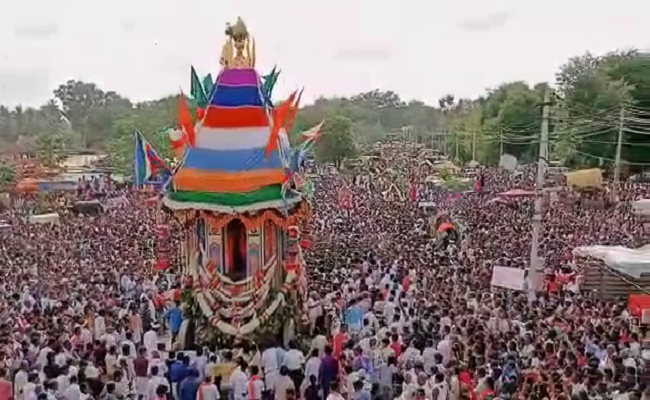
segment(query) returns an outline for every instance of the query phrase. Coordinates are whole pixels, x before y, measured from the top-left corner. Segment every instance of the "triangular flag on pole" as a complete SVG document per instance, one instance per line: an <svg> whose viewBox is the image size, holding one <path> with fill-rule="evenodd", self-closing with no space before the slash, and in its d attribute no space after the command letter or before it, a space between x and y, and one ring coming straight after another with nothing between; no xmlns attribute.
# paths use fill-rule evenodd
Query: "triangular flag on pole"
<svg viewBox="0 0 650 400"><path fill-rule="evenodd" d="M210 73L203 78L203 86L204 92L206 95L209 103L212 93L212 92L214 85L214 80L211 75Z"/></svg>
<svg viewBox="0 0 650 400"><path fill-rule="evenodd" d="M287 133L288 135L292 126L298 111L299 107L300 100L304 90L304 87L300 92L294 106L291 109L288 115L285 125L285 129Z"/></svg>
<svg viewBox="0 0 650 400"><path fill-rule="evenodd" d="M195 139L196 135L194 126L190 112L186 102L185 95L181 92L181 96L179 104L179 114L178 118L179 122L179 125L184 132L186 140L190 147L194 147L195 143Z"/></svg>
<svg viewBox="0 0 650 400"><path fill-rule="evenodd" d="M263 88L262 86L263 91L268 99L270 100L272 96L273 89L278 79L279 75L281 71L277 70L277 66L274 66L272 70L269 74L262 77L263 83Z"/></svg>
<svg viewBox="0 0 650 400"><path fill-rule="evenodd" d="M320 123L306 131L301 133L301 139L306 142L309 141L317 141L320 136L320 132L324 124L325 120L324 120L320 122Z"/></svg>
<svg viewBox="0 0 650 400"><path fill-rule="evenodd" d="M272 151L278 148L279 132L281 128L284 124L288 116L297 93L295 90L286 101L279 106L274 109L273 116L273 124L271 130L270 136L266 148L266 157L269 157Z"/></svg>
<svg viewBox="0 0 650 400"><path fill-rule="evenodd" d="M135 132L135 170L134 179L137 186L141 185L147 181L159 171L169 171L169 168L163 160L159 157L157 153L145 138L140 131L136 129Z"/></svg>
<svg viewBox="0 0 650 400"><path fill-rule="evenodd" d="M194 99L200 108L205 108L208 102L208 100L202 84L193 66L191 66L191 95Z"/></svg>

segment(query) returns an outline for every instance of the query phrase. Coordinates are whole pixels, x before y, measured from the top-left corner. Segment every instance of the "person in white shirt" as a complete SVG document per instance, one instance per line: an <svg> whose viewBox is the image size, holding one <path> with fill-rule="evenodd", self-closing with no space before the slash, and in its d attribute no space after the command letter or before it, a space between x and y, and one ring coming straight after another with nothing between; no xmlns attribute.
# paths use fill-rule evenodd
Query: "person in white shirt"
<svg viewBox="0 0 650 400"><path fill-rule="evenodd" d="M437 348L437 352L442 355L443 359L443 364L446 364L451 358L452 354L452 350L450 340L445 338L439 342L438 343Z"/></svg>
<svg viewBox="0 0 650 400"><path fill-rule="evenodd" d="M163 385L169 389L169 385L168 381L164 377L160 376L160 372L157 366L153 366L151 369L151 376L148 381L146 390L147 398L146 400L152 400L156 398L156 392L159 386Z"/></svg>
<svg viewBox="0 0 650 400"><path fill-rule="evenodd" d="M144 334L143 339L143 343L149 355L151 356L152 352L156 351L158 343L158 338L157 333L153 326Z"/></svg>
<svg viewBox="0 0 650 400"><path fill-rule="evenodd" d="M136 348L135 344L133 340L133 334L130 332L126 332L125 336L125 340L121 343L122 348L123 346L128 345L130 350L129 351L130 354L134 359L137 355Z"/></svg>
<svg viewBox="0 0 650 400"><path fill-rule="evenodd" d="M192 362L192 364L197 370L202 381L205 377L205 368L208 362L208 358L207 357L204 353L203 348L198 348L196 352L196 356Z"/></svg>
<svg viewBox="0 0 650 400"><path fill-rule="evenodd" d="M67 357L65 353L63 351L56 354L55 357L54 361L56 365L60 367L65 367L63 366L67 365ZM61 392L60 388L59 389Z"/></svg>
<svg viewBox="0 0 650 400"><path fill-rule="evenodd" d="M78 384L78 380L77 376L71 376L69 380L69 384L67 388L62 393L65 400L80 400L81 396L80 388Z"/></svg>
<svg viewBox="0 0 650 400"><path fill-rule="evenodd" d="M296 342L292 340L289 344L289 351L285 355L284 360L284 364L287 368L289 372L289 375L293 382L295 388L300 388L303 378L302 368L306 360L304 354L299 350L297 348Z"/></svg>
<svg viewBox="0 0 650 400"><path fill-rule="evenodd" d="M57 387L57 391L60 393L64 393L70 385L70 381L68 375L68 369L67 365L60 371L62 372L56 379Z"/></svg>
<svg viewBox="0 0 650 400"><path fill-rule="evenodd" d="M94 335L97 340L100 340L104 335L106 332L106 328L104 314L104 310L99 310L99 315L95 317L94 324Z"/></svg>
<svg viewBox="0 0 650 400"><path fill-rule="evenodd" d="M229 382L233 389L233 396L234 400L247 400L248 387L247 389L248 378L245 372L247 368L247 363L241 359L239 366L235 368L231 375Z"/></svg>
<svg viewBox="0 0 650 400"><path fill-rule="evenodd" d="M315 332L315 336L312 340L311 344L310 349L311 350L315 349L318 350L320 356L324 355L324 349L328 342L326 337L320 333L318 329L316 329Z"/></svg>
<svg viewBox="0 0 650 400"><path fill-rule="evenodd" d="M151 355L152 358L149 361L149 374L153 375L152 371L154 366L158 368L158 372L156 375L160 376L164 376L167 372L167 367L164 361L160 358L160 353L159 355L158 351L154 351Z"/></svg>
<svg viewBox="0 0 650 400"><path fill-rule="evenodd" d="M216 385L211 381L211 377L207 376L204 382L200 386L197 393L197 400L219 400L220 396L219 391Z"/></svg>
<svg viewBox="0 0 650 400"><path fill-rule="evenodd" d="M278 353L276 347L270 347L263 351L261 360L264 374L265 378L265 386L271 390L275 387L275 381L277 378L279 371L279 360Z"/></svg>
<svg viewBox="0 0 650 400"><path fill-rule="evenodd" d="M339 392L339 385L338 381L334 381L333 383L332 381L332 386L326 399L327 400L344 400L344 398Z"/></svg>
<svg viewBox="0 0 650 400"><path fill-rule="evenodd" d="M315 376L318 381L320 369L321 364L321 360L319 357L319 349L313 349L309 359L306 363L305 368L305 377L309 378L311 375Z"/></svg>
<svg viewBox="0 0 650 400"><path fill-rule="evenodd" d="M47 358L48 354L53 352L55 351L51 348L49 342L45 347L41 349L36 360L36 364L41 368L43 368L47 363Z"/></svg>
<svg viewBox="0 0 650 400"><path fill-rule="evenodd" d="M112 376L114 372L118 365L118 359L117 350L115 346L111 346L108 352L105 357L106 373L110 376Z"/></svg>
<svg viewBox="0 0 650 400"><path fill-rule="evenodd" d="M439 373L433 378L435 382L432 386L431 394L432 394L431 400L448 400L448 394L449 390L443 374Z"/></svg>
<svg viewBox="0 0 650 400"><path fill-rule="evenodd" d="M323 311L321 303L316 292L311 292L307 302L308 316L310 323L311 330L313 331L316 325L316 322L319 317L323 315Z"/></svg>
<svg viewBox="0 0 650 400"><path fill-rule="evenodd" d="M14 378L14 396L15 400L24 400L24 389L28 382L28 372L27 374L28 366L28 361L22 361L20 366L20 370L16 374Z"/></svg>
<svg viewBox="0 0 650 400"><path fill-rule="evenodd" d="M436 364L435 355L437 350L433 346L433 342L431 339L427 339L426 346L423 351L422 355L424 367L425 372L429 373Z"/></svg>
<svg viewBox="0 0 650 400"><path fill-rule="evenodd" d="M37 382L39 378L38 374L34 373L30 373L28 377L28 382L25 386L23 390L23 395L25 400L36 400L38 395L42 391L42 387Z"/></svg>

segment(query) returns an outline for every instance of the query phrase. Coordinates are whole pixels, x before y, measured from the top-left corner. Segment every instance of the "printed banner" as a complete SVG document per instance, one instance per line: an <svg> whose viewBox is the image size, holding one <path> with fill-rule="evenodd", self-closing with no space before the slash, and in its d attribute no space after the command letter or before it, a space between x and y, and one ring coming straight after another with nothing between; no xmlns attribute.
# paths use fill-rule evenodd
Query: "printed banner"
<svg viewBox="0 0 650 400"><path fill-rule="evenodd" d="M517 290L523 290L525 283L525 270L517 268L493 266L491 285L508 289Z"/></svg>

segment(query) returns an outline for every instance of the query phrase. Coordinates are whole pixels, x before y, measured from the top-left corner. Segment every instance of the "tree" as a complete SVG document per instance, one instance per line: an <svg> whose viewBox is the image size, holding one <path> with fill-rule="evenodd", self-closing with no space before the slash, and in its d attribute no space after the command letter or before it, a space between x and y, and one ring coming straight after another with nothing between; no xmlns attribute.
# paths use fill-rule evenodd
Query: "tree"
<svg viewBox="0 0 650 400"><path fill-rule="evenodd" d="M474 143L477 161L491 165L498 161L501 150L514 155L524 162L533 161L537 157L543 96L548 87L546 83L531 85L526 82L505 82L474 99L463 99L451 94L443 96L434 107L417 100L405 101L394 91L376 89L348 97L320 98L299 110L289 135L292 143L298 143L301 133L326 119L324 143L318 152L318 159L334 162L341 146L346 157L356 145L370 145L385 138L388 133L408 132L409 139L426 144L455 156L457 148L460 161L466 162L472 158ZM579 166L613 162L619 125L619 110L625 107L622 159L637 164L650 163L650 57L637 51L619 51L600 56L588 54L570 59L558 70L554 100L550 115L550 134L551 154ZM107 151L117 170L130 173L133 161L133 131L138 128L163 157L170 157L168 138L163 132L177 123L178 95L134 104L117 93L103 90L93 83L71 80L57 87L50 102L39 108L16 107L10 108L0 105L0 151L37 153L51 163L62 150L86 149ZM328 146L338 150L328 155ZM190 101L190 111L196 106Z"/></svg>
<svg viewBox="0 0 650 400"><path fill-rule="evenodd" d="M93 147L110 139L112 123L116 116L130 110L132 106L129 100L123 98L114 92L104 92L93 83L86 83L81 81L69 80L54 90L54 96L61 103L63 113L70 123L73 130L81 133L82 147Z"/></svg>
<svg viewBox="0 0 650 400"><path fill-rule="evenodd" d="M321 163L333 163L339 169L343 161L347 158L351 158L356 156L357 150L353 138L352 128L353 124L351 120L345 117L337 116L326 120L322 129L322 133L316 148L316 160Z"/></svg>
<svg viewBox="0 0 650 400"><path fill-rule="evenodd" d="M392 107L396 108L404 105L398 94L391 91L382 92L378 89L356 95L350 98L350 103L361 105L370 108L383 108Z"/></svg>
<svg viewBox="0 0 650 400"><path fill-rule="evenodd" d="M0 191L6 190L10 187L15 183L16 175L14 168L7 164L3 163L0 166Z"/></svg>
<svg viewBox="0 0 650 400"><path fill-rule="evenodd" d="M43 134L38 136L36 140L36 153L43 165L50 168L58 165L62 158L65 149L64 138L60 133L54 133L50 134Z"/></svg>
<svg viewBox="0 0 650 400"><path fill-rule="evenodd" d="M560 103L558 111L563 118L559 125L560 147L567 158L577 159L581 165L599 165L604 161L610 164L616 155L616 143L618 139L619 110L630 103L645 109L650 106L648 99L650 92L650 62L644 55L634 51L613 52L601 57L596 57L588 53L582 56L573 58L563 65L556 77L557 91ZM642 112L629 120L631 126L626 130L623 140L622 159L635 162L642 162L648 159L647 146L650 142L646 130L650 123L643 123L647 119Z"/></svg>
<svg viewBox="0 0 650 400"><path fill-rule="evenodd" d="M493 149L489 150L489 154L495 154L494 148L499 147L503 141L504 153L512 154L525 162L530 162L536 157L538 146L537 142L541 126L541 106L543 99L543 91L532 88L525 82L518 81L501 85L497 88L489 91L482 103L484 125L483 130L489 137L488 143Z"/></svg>
<svg viewBox="0 0 650 400"><path fill-rule="evenodd" d="M440 109L444 111L448 111L453 108L454 104L455 98L453 95L449 94L439 99L438 101Z"/></svg>

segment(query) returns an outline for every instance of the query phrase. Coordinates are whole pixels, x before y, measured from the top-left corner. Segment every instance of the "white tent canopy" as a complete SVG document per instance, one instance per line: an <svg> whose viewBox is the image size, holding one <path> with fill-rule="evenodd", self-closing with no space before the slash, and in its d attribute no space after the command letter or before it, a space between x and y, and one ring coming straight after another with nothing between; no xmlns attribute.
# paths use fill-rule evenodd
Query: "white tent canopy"
<svg viewBox="0 0 650 400"><path fill-rule="evenodd" d="M50 213L46 214L32 215L28 217L28 221L32 224L58 224L59 222L60 217L58 213Z"/></svg>
<svg viewBox="0 0 650 400"><path fill-rule="evenodd" d="M634 212L640 215L649 216L650 216L650 199L643 199L641 200L636 201L632 204L633 206Z"/></svg>
<svg viewBox="0 0 650 400"><path fill-rule="evenodd" d="M579 256L588 256L603 260L606 265L620 272L635 278L639 278L644 273L650 273L650 244L637 249L631 249L620 246L611 246L595 245L593 246L584 246L573 249L573 253Z"/></svg>

